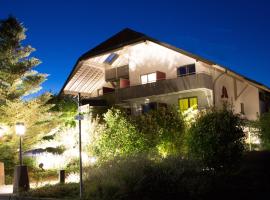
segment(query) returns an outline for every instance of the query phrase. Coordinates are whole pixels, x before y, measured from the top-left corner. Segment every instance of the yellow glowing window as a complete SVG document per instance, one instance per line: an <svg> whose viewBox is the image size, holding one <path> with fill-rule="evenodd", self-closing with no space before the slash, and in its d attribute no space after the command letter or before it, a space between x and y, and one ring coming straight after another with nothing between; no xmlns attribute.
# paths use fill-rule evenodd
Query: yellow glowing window
<svg viewBox="0 0 270 200"><path fill-rule="evenodd" d="M186 99L179 99L179 107L181 112L182 112L186 111L189 107L189 103L188 98L184 98Z"/></svg>
<svg viewBox="0 0 270 200"><path fill-rule="evenodd" d="M189 98L185 98L179 99L179 108L181 112L183 112L192 107L194 109L198 109L198 101L197 97L191 97Z"/></svg>
<svg viewBox="0 0 270 200"><path fill-rule="evenodd" d="M198 107L198 101L197 97L191 97L193 98L189 98L189 103L191 108L192 107L193 109L197 109Z"/></svg>

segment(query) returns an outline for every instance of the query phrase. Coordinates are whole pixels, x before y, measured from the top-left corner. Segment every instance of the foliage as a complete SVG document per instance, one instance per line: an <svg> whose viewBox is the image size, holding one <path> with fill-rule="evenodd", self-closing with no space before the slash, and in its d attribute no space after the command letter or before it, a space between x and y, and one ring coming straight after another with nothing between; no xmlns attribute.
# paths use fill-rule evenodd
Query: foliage
<svg viewBox="0 0 270 200"><path fill-rule="evenodd" d="M0 127L7 127L6 131L1 139L0 148L4 148L6 144L10 148L7 152L0 151L0 160L4 162L7 170L6 172L9 176L11 173L9 168L14 167L14 163L17 162L15 154L16 154L18 146L18 136L15 135L14 126L16 122L23 122L26 127L26 132L23 138L23 149L28 150L48 132L57 125L57 117L58 113L53 114L49 112L53 105L48 102L52 96L48 92L36 97L30 96L39 90L43 81L45 81L47 76L36 71L33 69L41 62L36 58L29 55L36 50L29 45L25 46L22 45L23 41L26 37L25 32L26 30L20 22L12 16L8 18L0 21ZM8 153L11 154L7 162L5 159ZM10 161L12 157L14 161Z"/></svg>
<svg viewBox="0 0 270 200"><path fill-rule="evenodd" d="M50 111L58 113L60 113L59 118L59 122L63 124L66 127L74 127L76 126L76 122L74 118L74 117L77 113L77 105L76 100L70 97L66 96L54 96L50 101L54 106L52 107Z"/></svg>
<svg viewBox="0 0 270 200"><path fill-rule="evenodd" d="M0 102L5 103L7 99L11 101L20 99L22 97L33 93L40 89L40 85L46 78L46 74L41 74L32 69L41 62L36 58L29 56L35 49L28 45L23 47L21 43L26 37L25 32L25 28L13 17L9 17L8 19L0 21L0 86Z"/></svg>
<svg viewBox="0 0 270 200"><path fill-rule="evenodd" d="M269 113L264 113L261 117L260 115L258 126L259 124L260 135L259 135L261 140L262 148L265 149L270 150L270 113L268 112Z"/></svg>
<svg viewBox="0 0 270 200"><path fill-rule="evenodd" d="M216 110L214 109L210 110L198 117L198 119L192 124L188 134L187 140L189 151L190 156L203 162L206 166L211 167L218 169L222 167L228 168L234 165L240 159L244 149L244 137L245 137L242 126L243 126L243 122L241 118L237 115L233 113L233 111L224 107L222 110Z"/></svg>
<svg viewBox="0 0 270 200"><path fill-rule="evenodd" d="M178 155L181 150L183 132L185 131L185 124L181 115L175 110L171 108L152 111L143 115L137 116L129 116L119 109L111 108L104 116L104 123L97 131L100 133L97 133L96 140L91 143L92 145L91 149L95 156L101 161L112 159L115 157L128 156L140 153L151 155L158 155L164 157L170 155Z"/></svg>
<svg viewBox="0 0 270 200"><path fill-rule="evenodd" d="M51 185L47 185L43 187L34 190L30 190L30 191L23 194L21 195L28 197L39 197L50 198L48 197L61 198L65 197L67 198L74 199L79 196L79 185L76 183L69 183L67 184L59 184L55 185L52 187Z"/></svg>
<svg viewBox="0 0 270 200"><path fill-rule="evenodd" d="M16 154L14 152L14 147L8 144L1 144L0 146L0 150L1 154L0 158L3 163L4 160L5 168L5 173L9 175L13 173L14 169L14 167L16 164Z"/></svg>
<svg viewBox="0 0 270 200"><path fill-rule="evenodd" d="M152 150L155 154L159 154L163 157L170 155L179 155L182 149L181 149L183 141L183 137L185 130L185 122L183 116L177 110L172 107L162 108L155 110L153 110L143 115L135 116L130 119L134 124L138 132L142 134L145 138L148 148Z"/></svg>
<svg viewBox="0 0 270 200"><path fill-rule="evenodd" d="M117 109L110 109L104 116L105 126L100 130L100 134L97 140L93 142L93 148L94 154L98 155L100 160L106 160L111 159L118 156L125 156L143 152L145 149L144 143L144 139L141 134L138 134L134 125L127 120L127 116L124 113Z"/></svg>
<svg viewBox="0 0 270 200"><path fill-rule="evenodd" d="M12 102L10 101L6 104L0 106L0 111L2 114L0 117L0 121L5 124L9 125L10 128L8 133L2 138L4 142L9 142L16 141L17 137L14 132L14 122L21 121L25 123L26 128L26 132L24 138L23 137L24 142L23 144L27 147L31 147L35 142L39 140L43 137L45 133L49 132L52 128L57 126L57 115L52 115L49 111L52 106L51 104L48 104L48 100L51 98L51 94L46 93L36 98L26 101L17 100Z"/></svg>
<svg viewBox="0 0 270 200"><path fill-rule="evenodd" d="M269 187L270 187L269 179L270 175L270 152L260 152L246 152L238 168L231 171L224 171L202 170L203 167L197 163L177 157L168 157L157 162L146 158L145 156L141 156L125 158L116 158L103 164L99 167L95 166L86 170L87 175L84 181L84 191L85 197L82 199L103 200L135 200L139 199L144 200L173 199L197 200L222 199L264 199L270 195ZM61 185L46 186L31 191L23 195L34 197L49 197L74 198L78 197L79 184L65 184Z"/></svg>

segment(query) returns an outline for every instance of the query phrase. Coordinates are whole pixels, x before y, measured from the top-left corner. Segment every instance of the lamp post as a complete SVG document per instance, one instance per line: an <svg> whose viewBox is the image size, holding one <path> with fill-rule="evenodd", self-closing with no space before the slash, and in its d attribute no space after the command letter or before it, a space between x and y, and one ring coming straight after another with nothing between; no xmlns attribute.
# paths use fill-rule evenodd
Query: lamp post
<svg viewBox="0 0 270 200"><path fill-rule="evenodd" d="M25 133L25 127L24 123L18 122L17 124L16 122L15 129L16 133L20 138L20 143L19 148L20 146L19 151L19 156L20 166L24 165L23 164L22 155L22 137Z"/></svg>
<svg viewBox="0 0 270 200"><path fill-rule="evenodd" d="M80 199L82 198L83 194L83 185L82 172L83 174L82 169L82 153L81 136L81 121L83 118L83 117L80 112L80 107L81 95L82 94L78 93L77 102L78 100L78 114L77 118L78 120L79 136L79 168L80 174L79 172L80 176Z"/></svg>
<svg viewBox="0 0 270 200"><path fill-rule="evenodd" d="M28 171L27 166L23 165L22 152L22 137L25 133L26 129L24 123L19 122L15 124L15 130L16 134L20 137L20 142L19 157L20 165L15 167L14 176L13 189L13 193L20 193L21 191L25 191L29 190L29 182Z"/></svg>

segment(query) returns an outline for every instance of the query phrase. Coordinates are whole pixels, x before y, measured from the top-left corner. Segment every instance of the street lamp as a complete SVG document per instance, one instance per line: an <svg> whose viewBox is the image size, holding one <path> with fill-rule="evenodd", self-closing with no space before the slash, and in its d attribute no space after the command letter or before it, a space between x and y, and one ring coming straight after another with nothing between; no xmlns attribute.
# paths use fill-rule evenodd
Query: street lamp
<svg viewBox="0 0 270 200"><path fill-rule="evenodd" d="M17 124L16 122L15 128L16 134L20 136L20 147L19 151L20 151L19 155L20 165L21 166L23 165L22 156L22 137L25 133L25 127L24 123L18 122Z"/></svg>
<svg viewBox="0 0 270 200"><path fill-rule="evenodd" d="M19 155L20 165L15 167L14 177L13 188L13 193L20 193L21 191L25 191L29 190L29 183L28 170L26 165L23 165L22 156L22 137L25 133L26 129L24 123L19 122L15 124L15 130L16 134L20 137L20 144Z"/></svg>

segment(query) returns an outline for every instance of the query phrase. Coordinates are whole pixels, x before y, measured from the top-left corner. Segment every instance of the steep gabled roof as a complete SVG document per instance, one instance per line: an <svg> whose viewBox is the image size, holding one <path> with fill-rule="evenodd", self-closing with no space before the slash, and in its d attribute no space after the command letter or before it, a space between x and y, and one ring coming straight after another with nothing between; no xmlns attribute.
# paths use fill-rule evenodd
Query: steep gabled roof
<svg viewBox="0 0 270 200"><path fill-rule="evenodd" d="M141 33L135 31L128 28L125 28L110 38L106 40L97 46L87 52L81 56L81 59L85 59L99 54L104 53L111 50L117 49L124 46L148 39L149 39L147 36Z"/></svg>
<svg viewBox="0 0 270 200"><path fill-rule="evenodd" d="M139 42L145 41L147 40L168 48L183 54L197 60L213 65L218 65L226 70L227 70L233 73L242 77L246 80L260 86L265 88L270 91L270 88L258 82L239 74L233 70L232 70L227 67L222 66L214 62L209 60L193 54L186 51L173 46L150 37L142 33L133 30L128 28L125 28L103 42L82 55L77 61L72 70L72 71L67 79L64 84L59 94L63 94L62 93L65 87L69 81L79 68L81 66L78 66L79 62L83 60L88 59L92 57L118 49L127 45L133 44Z"/></svg>

